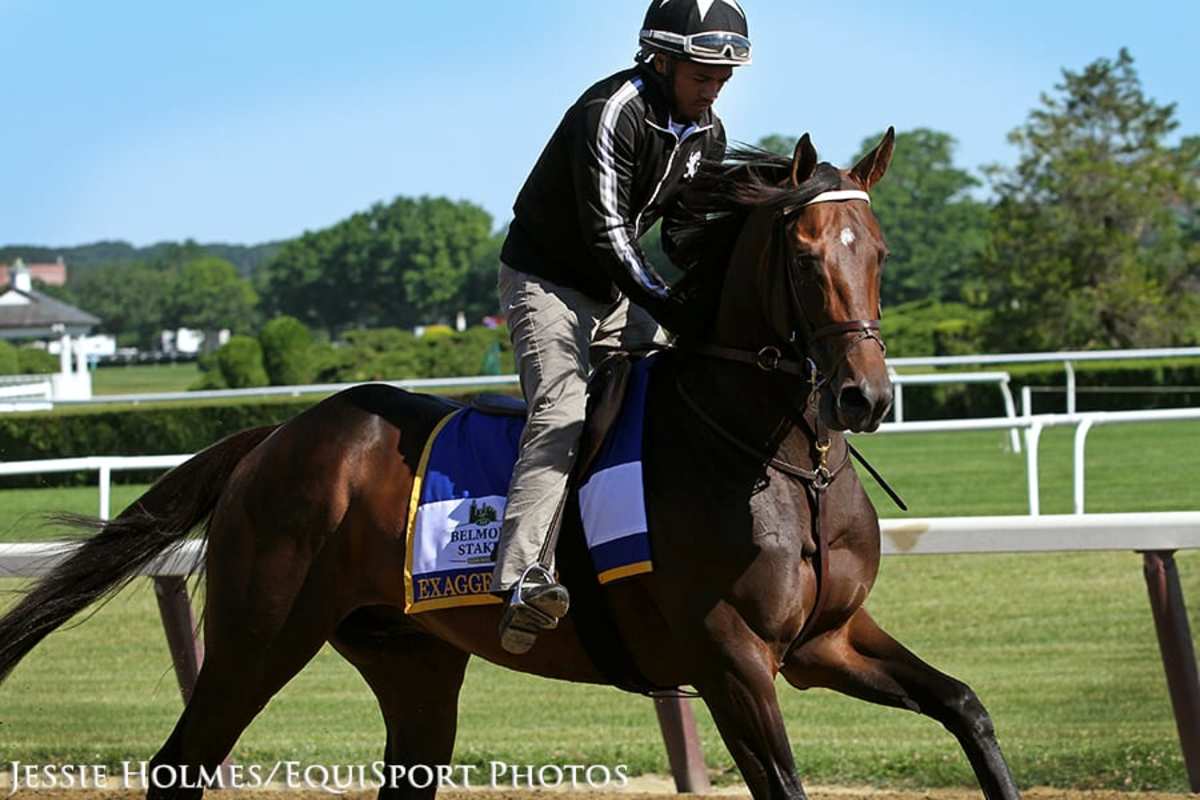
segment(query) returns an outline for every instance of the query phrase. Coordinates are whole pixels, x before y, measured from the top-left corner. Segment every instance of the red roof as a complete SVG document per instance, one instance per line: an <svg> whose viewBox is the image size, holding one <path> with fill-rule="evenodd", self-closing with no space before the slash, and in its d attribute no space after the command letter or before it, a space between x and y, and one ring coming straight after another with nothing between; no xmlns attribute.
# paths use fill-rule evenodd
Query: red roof
<svg viewBox="0 0 1200 800"><path fill-rule="evenodd" d="M53 286L64 286L67 281L67 269L65 263L60 262L56 263L48 263L26 264L30 271L32 279ZM11 272L10 265L0 264L0 289L6 289L11 283Z"/></svg>

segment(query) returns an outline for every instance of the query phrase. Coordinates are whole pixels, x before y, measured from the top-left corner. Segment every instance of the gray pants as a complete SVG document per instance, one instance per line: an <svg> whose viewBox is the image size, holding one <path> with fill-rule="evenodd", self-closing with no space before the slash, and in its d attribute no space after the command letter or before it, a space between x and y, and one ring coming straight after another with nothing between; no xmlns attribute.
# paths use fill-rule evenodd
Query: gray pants
<svg viewBox="0 0 1200 800"><path fill-rule="evenodd" d="M579 292L500 265L499 290L502 311L507 318L522 389L530 410L509 492L492 581L492 591L508 590L535 561L552 564L554 554L541 554L549 532L565 501L568 477L574 464L585 418L587 381L592 367L592 354L665 342L664 333L648 313L624 297L612 305L601 304Z"/></svg>

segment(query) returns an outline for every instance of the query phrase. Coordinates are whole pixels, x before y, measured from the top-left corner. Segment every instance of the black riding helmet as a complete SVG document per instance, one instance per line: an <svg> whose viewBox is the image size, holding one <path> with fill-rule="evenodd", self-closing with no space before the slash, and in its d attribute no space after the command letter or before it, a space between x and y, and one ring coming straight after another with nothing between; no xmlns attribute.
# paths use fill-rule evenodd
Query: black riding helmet
<svg viewBox="0 0 1200 800"><path fill-rule="evenodd" d="M660 53L698 63L717 65L740 66L751 64L751 46L746 15L736 0L652 0L643 24L639 39L645 53Z"/></svg>

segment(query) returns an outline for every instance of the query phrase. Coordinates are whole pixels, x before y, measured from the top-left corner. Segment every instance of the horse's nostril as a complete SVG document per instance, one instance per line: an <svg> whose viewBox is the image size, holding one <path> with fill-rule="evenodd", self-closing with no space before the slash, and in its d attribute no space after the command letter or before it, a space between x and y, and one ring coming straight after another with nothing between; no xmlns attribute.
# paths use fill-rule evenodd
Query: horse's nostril
<svg viewBox="0 0 1200 800"><path fill-rule="evenodd" d="M838 400L838 406L844 417L848 420L861 420L869 416L872 409L872 398L868 397L864 390L858 386L848 386L841 391Z"/></svg>

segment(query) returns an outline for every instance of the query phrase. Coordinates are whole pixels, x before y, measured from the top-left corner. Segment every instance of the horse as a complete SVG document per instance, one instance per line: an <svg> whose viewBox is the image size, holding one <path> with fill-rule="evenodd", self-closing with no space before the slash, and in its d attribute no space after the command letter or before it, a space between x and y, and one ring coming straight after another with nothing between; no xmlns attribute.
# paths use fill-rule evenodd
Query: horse
<svg viewBox="0 0 1200 800"><path fill-rule="evenodd" d="M704 167L694 186L695 221L680 232L680 258L693 267L679 288L707 313L702 335L690 335L659 357L647 389L644 482L655 570L604 587L610 614L638 670L656 686L696 688L755 800L804 799L776 694L777 674L798 690L819 687L931 716L958 738L987 800L1020 797L987 712L971 688L924 663L879 627L863 606L879 571L880 537L877 515L848 460L847 431L874 431L890 407L892 393L879 329L880 285L887 249L868 196L892 162L893 129L849 171L821 162L807 134L790 158L749 151ZM207 537L203 664L186 708L150 764L214 771L268 700L328 642L360 671L378 699L387 730L385 762L400 766L450 764L454 746L459 692L471 656L526 673L577 682L608 683L581 644L579 629L570 615L524 656L509 655L500 647L496 604L404 615L405 530L417 464L432 430L450 411L447 401L368 384L335 395L281 425L235 433L168 473L26 594L0 621L0 680L46 635L95 601L107 596L198 528ZM434 787L384 786L379 796L433 798ZM203 789L150 786L148 798L199 797Z"/></svg>

